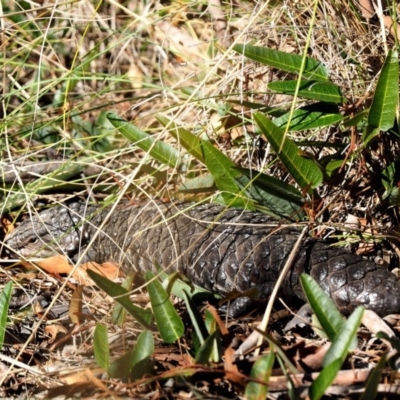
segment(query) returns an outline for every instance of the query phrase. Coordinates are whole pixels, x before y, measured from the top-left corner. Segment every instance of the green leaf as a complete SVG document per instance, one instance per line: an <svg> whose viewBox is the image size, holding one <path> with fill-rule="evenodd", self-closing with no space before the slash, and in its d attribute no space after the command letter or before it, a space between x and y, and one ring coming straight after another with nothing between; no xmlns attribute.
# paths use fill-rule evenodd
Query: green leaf
<svg viewBox="0 0 400 400"><path fill-rule="evenodd" d="M309 396L311 400L318 400L324 395L327 388L331 385L341 368L342 364L341 360L337 359L323 369L315 380L310 387L309 392Z"/></svg>
<svg viewBox="0 0 400 400"><path fill-rule="evenodd" d="M97 323L94 333L94 337L93 341L94 347L94 355L98 365L106 371L108 371L109 365L109 351L108 334L106 325Z"/></svg>
<svg viewBox="0 0 400 400"><path fill-rule="evenodd" d="M110 366L108 372L110 377L114 378L118 378L122 380L133 379L140 379L145 375L152 374L152 369L150 363L150 358L154 352L154 341L152 333L148 331L143 331L139 336L135 347L122 356L115 360Z"/></svg>
<svg viewBox="0 0 400 400"><path fill-rule="evenodd" d="M287 72L300 73L302 61L302 56L296 54L292 54L272 49L249 45L237 44L233 46L233 50L253 60ZM325 65L313 58L307 56L303 75L304 77L319 81L326 81L328 78L328 71Z"/></svg>
<svg viewBox="0 0 400 400"><path fill-rule="evenodd" d="M358 125L363 123L366 122L366 118L368 114L369 110L367 109L365 110L363 110L355 115L354 117L350 118L343 123L343 126L347 128L347 127L358 126Z"/></svg>
<svg viewBox="0 0 400 400"><path fill-rule="evenodd" d="M278 156L295 180L303 190L307 190L315 188L320 185L323 179L323 174L319 168L313 160L301 156L300 151L296 144L286 137L283 131L279 128L269 119L260 113L255 113L254 118L261 131L266 137Z"/></svg>
<svg viewBox="0 0 400 400"><path fill-rule="evenodd" d="M202 193L214 192L218 189L215 183L213 176L210 174L207 174L190 179L189 179L184 182L180 184L179 189L180 192L197 194Z"/></svg>
<svg viewBox="0 0 400 400"><path fill-rule="evenodd" d="M167 343L172 343L179 339L184 333L184 325L170 300L169 296L158 279L154 279L154 274L149 271L146 274L147 287L154 315L161 338Z"/></svg>
<svg viewBox="0 0 400 400"><path fill-rule="evenodd" d="M332 299L323 291L312 277L303 273L300 279L303 290L308 302L316 315L323 329L331 341L335 339L338 333L343 327L345 323L345 320L337 309Z"/></svg>
<svg viewBox="0 0 400 400"><path fill-rule="evenodd" d="M203 345L205 341L208 336L208 333L203 320L200 314L197 309L194 305L192 301L191 297L187 290L182 290L183 298L185 302L189 316L198 339L201 346Z"/></svg>
<svg viewBox="0 0 400 400"><path fill-rule="evenodd" d="M377 365L371 371L369 375L362 395L359 400L376 400L379 386L380 382L381 384L382 375L385 369L386 365L387 357L387 353L381 356Z"/></svg>
<svg viewBox="0 0 400 400"><path fill-rule="evenodd" d="M177 127L174 123L164 117L158 116L158 120L165 125L170 127L169 133L197 159L205 165L213 177L216 184L221 193L226 205L244 208L251 208L252 201L239 197L240 190L234 178L239 174L232 169L235 165L227 156L217 149L210 143L199 138L185 129Z"/></svg>
<svg viewBox="0 0 400 400"><path fill-rule="evenodd" d="M249 197L256 201L255 208L275 218L282 219L301 220L304 215L303 208L302 210L303 204L298 204L302 198L300 193L300 198L291 192L285 190L287 184L275 178L264 175L262 176L254 170L253 179L251 173L247 177L245 169L240 169L244 172L242 176L237 177L236 180ZM289 195L285 198L285 194Z"/></svg>
<svg viewBox="0 0 400 400"><path fill-rule="evenodd" d="M397 184L400 180L400 163L396 161L390 164L384 169L382 171L382 183L385 189L385 191L382 196L382 200L383 199L389 198L389 204L396 205L400 203L400 195L399 188Z"/></svg>
<svg viewBox="0 0 400 400"><path fill-rule="evenodd" d="M204 141L202 144L202 149L204 153L205 165L207 166L208 170L214 177L215 183L218 187L225 202L228 206L252 209L253 207L253 203L250 199L237 196L241 191L235 179L238 174L234 169L235 165L232 161L210 143Z"/></svg>
<svg viewBox="0 0 400 400"><path fill-rule="evenodd" d="M95 282L97 286L103 290L109 295L111 296L126 309L129 314L138 321L141 325L147 329L151 329L150 325L152 321L152 314L150 310L145 310L132 304L129 297L129 293L126 289L102 276L91 270L88 270L87 272L90 278Z"/></svg>
<svg viewBox="0 0 400 400"><path fill-rule="evenodd" d="M54 171L35 180L26 184L22 193L16 192L18 193L10 196L9 189L0 188L0 197L2 197L2 193L6 195L6 199L0 202L1 209L9 211L25 204L28 198L32 198L42 193L59 190L67 185L69 180L80 173L86 166L95 160L92 158L86 158L78 161L70 160L62 165Z"/></svg>
<svg viewBox="0 0 400 400"><path fill-rule="evenodd" d="M8 281L1 293L0 294L0 351L3 347L6 330L6 326L7 322L8 312L10 301L12 290L12 281Z"/></svg>
<svg viewBox="0 0 400 400"><path fill-rule="evenodd" d="M133 359L135 365L135 363L136 363L152 356L154 352L154 341L153 334L149 331L143 331L139 336L135 347L135 351Z"/></svg>
<svg viewBox="0 0 400 400"><path fill-rule="evenodd" d="M343 103L345 100L342 95L341 90L337 85L329 82L323 82L302 80L300 83L298 95L300 97L332 103ZM295 80L287 80L281 81L272 82L267 85L268 88L273 91L290 95L294 95L298 82Z"/></svg>
<svg viewBox="0 0 400 400"><path fill-rule="evenodd" d="M126 316L126 310L120 303L116 303L113 309L111 318L113 323L117 325L118 326L122 326L125 320ZM135 274L133 273L129 273L123 282L122 281L121 287L130 292L133 284Z"/></svg>
<svg viewBox="0 0 400 400"><path fill-rule="evenodd" d="M153 137L142 131L113 112L107 112L107 118L120 133L137 146L146 152L158 161L171 167L177 168L180 164L180 154L170 145Z"/></svg>
<svg viewBox="0 0 400 400"><path fill-rule="evenodd" d="M250 179L255 183L266 190L270 190L273 195L280 198L291 202L301 207L304 205L304 199L300 191L291 185L283 181L272 176L261 173L258 171L250 169L238 167L233 168Z"/></svg>
<svg viewBox="0 0 400 400"><path fill-rule="evenodd" d="M215 330L212 334L208 336L201 346L197 354L195 359L195 363L198 364L206 365L212 362L220 362L220 356L215 354L216 346L218 349L218 343L220 340L220 334L219 330Z"/></svg>
<svg viewBox="0 0 400 400"><path fill-rule="evenodd" d="M317 103L315 104L309 105L302 108L296 109L293 113L290 126L289 127L289 131L299 131L325 127L342 121L344 117L339 112L337 107L327 103ZM273 120L274 124L283 129L285 128L289 119L290 113L287 113Z"/></svg>
<svg viewBox="0 0 400 400"><path fill-rule="evenodd" d="M336 170L342 167L343 163L344 163L344 159L331 159L327 164L325 167L325 172L327 175L327 176L331 177Z"/></svg>
<svg viewBox="0 0 400 400"><path fill-rule="evenodd" d="M374 128L378 128L383 131L386 131L393 127L398 103L398 82L399 68L398 53L395 51L389 51L380 75L369 112L368 119L368 124Z"/></svg>
<svg viewBox="0 0 400 400"><path fill-rule="evenodd" d="M169 134L177 140L179 145L183 146L189 153L199 161L205 164L205 161L202 148L202 140L187 130L181 127L179 127L173 122L169 119L163 116L159 115L157 117L158 121L165 126L168 126L169 130Z"/></svg>
<svg viewBox="0 0 400 400"><path fill-rule="evenodd" d="M263 382L263 384L255 381L251 381L246 385L245 394L245 398L249 400L263 400L267 398L268 390L268 384L272 371L273 366L275 359L275 353L272 352L264 356L259 357L255 362L251 370L250 377L259 381Z"/></svg>
<svg viewBox="0 0 400 400"><path fill-rule="evenodd" d="M399 369L400 361L400 340L398 337L394 336L390 336L386 333L381 331L376 333L376 337L379 339L383 339L389 342L395 351L390 354L390 357L387 357L390 368L397 371Z"/></svg>
<svg viewBox="0 0 400 400"><path fill-rule="evenodd" d="M330 364L337 359L340 359L342 363L346 358L348 354L350 348L356 337L357 331L360 325L364 311L364 307L357 307L350 316L345 323L335 338L332 344L324 358L323 365L326 366Z"/></svg>

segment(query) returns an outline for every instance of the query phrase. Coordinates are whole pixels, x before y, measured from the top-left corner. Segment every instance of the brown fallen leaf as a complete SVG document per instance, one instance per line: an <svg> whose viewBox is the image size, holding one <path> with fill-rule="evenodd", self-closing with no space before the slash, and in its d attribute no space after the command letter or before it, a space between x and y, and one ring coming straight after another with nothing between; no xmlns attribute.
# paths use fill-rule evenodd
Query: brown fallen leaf
<svg viewBox="0 0 400 400"><path fill-rule="evenodd" d="M4 233L6 234L11 233L14 229L14 225L8 219L3 217L4 218L1 218L0 222L3 228Z"/></svg>
<svg viewBox="0 0 400 400"><path fill-rule="evenodd" d="M27 269L36 269L38 267L50 274L63 274L70 275L82 285L94 285L93 281L88 276L86 272L89 269L111 280L115 279L121 275L121 272L116 264L109 262L102 264L98 264L93 262L89 262L81 265L80 267L76 268L68 262L67 258L63 256L54 256L34 262L34 264L30 262L21 262L22 266Z"/></svg>
<svg viewBox="0 0 400 400"><path fill-rule="evenodd" d="M68 315L70 319L73 324L79 324L81 319L82 309L82 303L83 287L81 286L77 286L71 297L68 313Z"/></svg>
<svg viewBox="0 0 400 400"><path fill-rule="evenodd" d="M49 343L53 343L56 339L57 335L60 333L66 334L68 331L63 325L59 324L54 324L50 325L47 325L45 328L45 332L50 336Z"/></svg>

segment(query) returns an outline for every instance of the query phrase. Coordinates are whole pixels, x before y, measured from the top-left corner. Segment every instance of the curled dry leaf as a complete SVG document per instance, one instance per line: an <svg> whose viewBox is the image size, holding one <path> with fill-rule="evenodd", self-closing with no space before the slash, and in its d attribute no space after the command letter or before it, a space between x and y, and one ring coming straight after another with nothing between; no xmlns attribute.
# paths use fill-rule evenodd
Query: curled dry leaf
<svg viewBox="0 0 400 400"><path fill-rule="evenodd" d="M364 312L362 320L363 325L372 333L375 334L379 332L383 332L386 333L389 337L393 337L396 335L395 334L391 328L387 325L385 321L374 312L370 310L364 310ZM390 343L387 344L390 346Z"/></svg>

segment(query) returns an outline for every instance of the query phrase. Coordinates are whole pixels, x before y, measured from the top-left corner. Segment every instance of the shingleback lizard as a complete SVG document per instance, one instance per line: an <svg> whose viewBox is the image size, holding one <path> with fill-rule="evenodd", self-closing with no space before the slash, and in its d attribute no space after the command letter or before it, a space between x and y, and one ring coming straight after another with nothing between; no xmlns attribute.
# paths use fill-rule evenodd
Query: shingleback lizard
<svg viewBox="0 0 400 400"><path fill-rule="evenodd" d="M95 238L82 261L93 261L100 263L111 261L118 263L124 271L135 270L142 272L154 269L156 263L169 272L178 271L195 284L218 294L225 295L235 290L242 293L255 289L259 300L265 300L269 297L280 273L299 236L299 228L279 227L275 221L261 213L226 208L220 205L212 204L195 205L191 203L174 204L170 203L151 203L146 205L117 208L111 213L109 208L104 209L81 202L73 202L66 206L50 208L23 222L5 238L6 245L24 258L35 257L44 258L63 253L72 261L77 261L97 232ZM400 312L400 281L386 267L365 259L343 248L333 247L324 240L308 237L303 240L290 272L285 279L280 294L289 299L305 299L298 279L301 273L308 272L331 297L342 312L348 314L357 306L362 305L382 315ZM233 303L230 313L236 315L241 312L246 301Z"/></svg>

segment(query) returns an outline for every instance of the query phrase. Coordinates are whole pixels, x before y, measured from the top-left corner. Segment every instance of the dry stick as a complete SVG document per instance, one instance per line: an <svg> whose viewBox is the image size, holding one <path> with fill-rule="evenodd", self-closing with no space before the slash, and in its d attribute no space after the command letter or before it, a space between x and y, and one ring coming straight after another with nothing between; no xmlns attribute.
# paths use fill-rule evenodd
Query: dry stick
<svg viewBox="0 0 400 400"><path fill-rule="evenodd" d="M273 305L279 291L281 285L293 263L295 257L297 256L298 250L304 237L308 230L308 226L305 226L297 240L295 245L289 256L281 273L271 295L261 323L258 328L261 331L265 332L267 328L268 323L272 310ZM263 340L263 336L257 332L258 336L257 347L254 354L255 358L259 355L260 351L260 346Z"/></svg>

